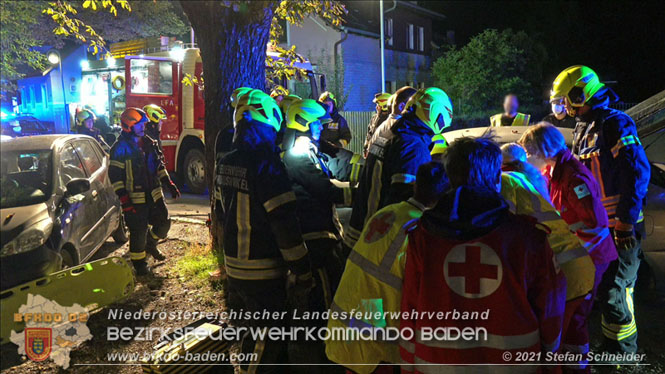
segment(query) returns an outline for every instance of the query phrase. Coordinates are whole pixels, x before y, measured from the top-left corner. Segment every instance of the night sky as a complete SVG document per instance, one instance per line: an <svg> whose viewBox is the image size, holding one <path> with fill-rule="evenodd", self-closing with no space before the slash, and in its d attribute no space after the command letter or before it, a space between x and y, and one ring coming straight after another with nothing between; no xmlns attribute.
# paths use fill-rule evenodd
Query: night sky
<svg viewBox="0 0 665 374"><path fill-rule="evenodd" d="M443 14L448 18L434 25L445 35L445 30L455 30L456 44L461 47L473 36L488 28L522 30L543 43L548 50L549 58L544 78L547 82L551 82L561 70L570 65L583 64L593 67L603 81L619 81L612 87L624 102L639 102L665 89L665 1L616 1L594 2L452 1L420 1L421 5Z"/></svg>

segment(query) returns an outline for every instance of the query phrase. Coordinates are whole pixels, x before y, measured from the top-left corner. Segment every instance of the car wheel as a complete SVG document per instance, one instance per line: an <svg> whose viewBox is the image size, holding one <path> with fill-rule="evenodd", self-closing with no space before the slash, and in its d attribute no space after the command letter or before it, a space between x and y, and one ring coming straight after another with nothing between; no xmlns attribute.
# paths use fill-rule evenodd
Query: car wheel
<svg viewBox="0 0 665 374"><path fill-rule="evenodd" d="M76 265L73 257L71 253L67 248L63 248L60 252L60 254L62 258L62 269L64 269L72 267Z"/></svg>
<svg viewBox="0 0 665 374"><path fill-rule="evenodd" d="M200 149L190 149L185 157L183 167L183 173L184 181L193 194L203 194L206 190L205 167L205 155Z"/></svg>
<svg viewBox="0 0 665 374"><path fill-rule="evenodd" d="M127 227L126 227L123 214L120 214L119 221L117 229L113 232L112 237L117 244L121 245L125 243L129 240L128 231Z"/></svg>

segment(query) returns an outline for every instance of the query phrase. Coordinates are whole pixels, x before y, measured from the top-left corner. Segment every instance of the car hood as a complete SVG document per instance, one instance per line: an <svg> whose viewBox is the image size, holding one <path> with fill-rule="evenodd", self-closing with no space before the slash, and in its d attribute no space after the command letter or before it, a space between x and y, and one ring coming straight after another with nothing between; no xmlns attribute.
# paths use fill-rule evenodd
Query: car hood
<svg viewBox="0 0 665 374"><path fill-rule="evenodd" d="M49 218L48 208L46 203L40 203L38 204L1 209L0 212L0 227L1 245L3 246L7 243L15 238L24 230L28 227L42 220Z"/></svg>

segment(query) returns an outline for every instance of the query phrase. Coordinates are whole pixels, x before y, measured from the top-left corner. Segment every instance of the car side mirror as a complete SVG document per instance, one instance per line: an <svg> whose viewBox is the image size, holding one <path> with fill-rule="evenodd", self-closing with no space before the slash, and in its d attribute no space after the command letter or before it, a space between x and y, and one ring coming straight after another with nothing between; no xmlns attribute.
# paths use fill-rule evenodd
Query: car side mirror
<svg viewBox="0 0 665 374"><path fill-rule="evenodd" d="M73 179L69 181L66 185L66 196L72 196L86 192L91 188L90 182L86 179L82 178L76 178L78 179Z"/></svg>

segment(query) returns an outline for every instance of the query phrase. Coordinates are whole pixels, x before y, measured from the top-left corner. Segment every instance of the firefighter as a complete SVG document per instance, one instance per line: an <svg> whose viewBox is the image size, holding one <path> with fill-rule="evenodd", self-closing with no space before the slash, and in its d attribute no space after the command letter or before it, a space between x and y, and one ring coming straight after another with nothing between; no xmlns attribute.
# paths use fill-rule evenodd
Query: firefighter
<svg viewBox="0 0 665 374"><path fill-rule="evenodd" d="M513 94L509 94L505 96L503 105L504 113L500 113L490 117L490 122L492 127L509 126L529 126L530 114L518 113L519 103L517 96Z"/></svg>
<svg viewBox="0 0 665 374"><path fill-rule="evenodd" d="M430 148L433 135L440 134L443 129L449 126L452 120L452 103L447 94L438 88L420 89L410 98L404 109L404 114L391 128L381 126L379 133L375 133L376 139L370 148L368 157L362 170L349 224L344 233L345 252L350 251L358 239L366 220L386 205L407 200L412 194L416 171L421 164L431 161Z"/></svg>
<svg viewBox="0 0 665 374"><path fill-rule="evenodd" d="M364 157L367 157L368 151L372 136L375 131L388 117L390 113L390 108L388 104L389 100L392 95L384 92L375 94L373 101L376 105L375 108L375 112L372 117L368 125L366 137L363 149L363 153Z"/></svg>
<svg viewBox="0 0 665 374"><path fill-rule="evenodd" d="M618 253L618 259L611 263L604 275L598 291L602 314L602 328L607 350L626 352L637 352L637 329L634 314L633 291L640 262L641 249L640 244L645 235L642 208L650 177L650 166L638 137L634 121L625 113L608 107L610 102L618 99L611 90L607 89L593 70L586 66L576 65L563 70L553 83L551 99L562 99L568 114L576 117L577 123L573 137L572 153L590 170L600 185L601 197L609 219L609 225Z"/></svg>
<svg viewBox="0 0 665 374"><path fill-rule="evenodd" d="M320 95L319 100L324 106L331 117L332 121L326 124L321 134L321 145L326 146L324 149L332 147L333 150L327 152L334 158L334 149L339 148L345 148L350 143L352 135L346 119L339 114L336 97L330 92L326 91Z"/></svg>
<svg viewBox="0 0 665 374"><path fill-rule="evenodd" d="M550 192L554 206L569 226L575 233L591 257L595 266L594 287L589 294L570 300L566 304L566 310L562 333L563 351L586 355L589 350L589 335L587 321L591 312L597 289L602 277L610 262L618 258L608 225L607 215L601 201L599 184L589 170L571 154L566 145L564 137L554 126L548 123L541 123L525 131L520 140L526 149L530 158L535 165L543 165L550 177ZM591 373L586 359L575 362L569 362L566 368Z"/></svg>
<svg viewBox="0 0 665 374"><path fill-rule="evenodd" d="M219 131L215 141L215 149L216 161L225 154L231 151L232 147L232 143L234 132L233 126L227 126L229 127L223 128ZM234 90L229 100L229 110L232 114L236 107L238 101L240 97L254 89L247 87L239 87Z"/></svg>
<svg viewBox="0 0 665 374"><path fill-rule="evenodd" d="M389 101L389 107L391 112L386 120L378 126L378 127L374 132L368 145L368 155L364 158L368 157L371 146L378 137L381 132L385 136L385 129L391 129L394 124L400 119L408 101L417 91L417 90L409 86L404 86L395 92L391 97Z"/></svg>
<svg viewBox="0 0 665 374"><path fill-rule="evenodd" d="M318 148L318 143L323 125L331 120L326 110L313 99L305 99L293 103L288 107L286 123L287 128L283 146L283 162L290 178L297 202L297 213L302 234L310 254L315 287L310 294L309 310L324 312L331 307L332 299L341 275L343 265L339 257L338 247L341 241L341 225L336 214L335 205L349 206L352 198L351 187L337 187L331 180L332 176ZM321 363L327 361L322 341L296 342L297 348L294 352L303 357L293 360L299 363ZM326 320L316 320L306 321L305 324L325 327Z"/></svg>
<svg viewBox="0 0 665 374"><path fill-rule="evenodd" d="M242 309L249 312L274 312L286 312L287 286L287 275L296 282L289 292L293 298L306 300L313 283L308 250L303 240L298 224L296 198L275 142L282 120L281 112L275 101L266 94L256 89L245 94L238 100L234 116L235 133L232 151L223 156L216 164L215 189L220 199L214 211L223 227L223 248L229 290L241 299ZM269 338L255 339L249 332L242 338L241 351L251 359L253 351L258 355L251 360L241 362L241 371L246 372L271 372L280 368L268 364L283 363L287 353L286 342ZM271 327L285 326L283 318L253 319L246 322L264 331Z"/></svg>
<svg viewBox="0 0 665 374"><path fill-rule="evenodd" d="M441 195L448 187L448 181L442 164L430 162L422 165L418 168L413 197L405 201L387 206L379 211L369 220L348 259L331 310L340 313L350 313L353 309L364 314L379 311L390 313L400 311L402 281L406 256L407 232L417 221L425 210L433 207ZM355 372L363 374L373 372L380 362L398 364L400 360L398 345L379 341L363 340L344 341L331 339L326 342L326 353L331 360L347 367ZM373 320L351 319L328 319L328 329L351 328L366 328L399 327L399 318L388 317Z"/></svg>
<svg viewBox="0 0 665 374"><path fill-rule="evenodd" d="M143 110L131 107L122 112L121 119L122 133L111 149L110 155L109 178L121 203L125 221L130 233L130 257L138 275L146 275L151 273L146 261L146 253L151 255L155 260L162 261L166 258L157 248L158 240L166 238L171 225L162 190L162 185L169 189L173 198L179 198L180 192L171 180L163 162L163 156L156 141L144 136L145 126L149 119Z"/></svg>
<svg viewBox="0 0 665 374"><path fill-rule="evenodd" d="M467 373L468 366L451 366L457 364L507 364L520 362L519 354L530 353L535 360L538 354L544 363L548 354L558 350L565 298L565 279L557 267L547 240L547 228L529 217L511 214L505 201L498 192L501 178L501 150L489 139L464 137L453 142L446 152L445 167L452 189L445 193L434 208L424 213L418 226L409 234L402 294L401 311L405 314L400 326L405 336L413 336L410 340L400 340L400 354L406 364L402 366L403 372L427 372L427 365L447 365L446 370L453 373ZM453 338L456 332L450 328L467 329L472 334L470 339L429 338L422 333L428 329L448 332ZM412 311L432 313L442 312L445 318L438 318L425 314L414 315ZM469 314L469 318L450 316L451 311ZM416 333L409 335L407 328Z"/></svg>
<svg viewBox="0 0 665 374"><path fill-rule="evenodd" d="M91 110L87 109L81 109L76 115L76 133L90 136L94 138L102 147L107 152L110 148L106 142L101 134L100 130L94 127L94 125L96 118L95 114Z"/></svg>
<svg viewBox="0 0 665 374"><path fill-rule="evenodd" d="M561 98L556 98L550 101L552 113L549 114L542 119L543 122L547 122L552 124L557 127L562 128L575 128L576 124L575 118L567 115L563 101Z"/></svg>
<svg viewBox="0 0 665 374"><path fill-rule="evenodd" d="M145 106L144 105L143 109L147 116L149 121L146 126L145 134L157 142L161 151L163 152L162 143L160 137L162 125L162 121L167 118L166 111L158 105L153 104L149 104Z"/></svg>

